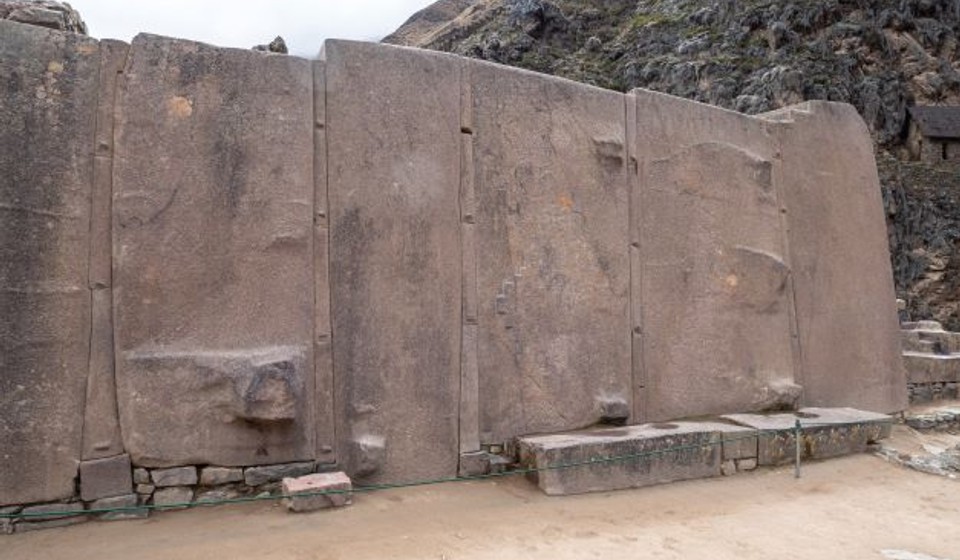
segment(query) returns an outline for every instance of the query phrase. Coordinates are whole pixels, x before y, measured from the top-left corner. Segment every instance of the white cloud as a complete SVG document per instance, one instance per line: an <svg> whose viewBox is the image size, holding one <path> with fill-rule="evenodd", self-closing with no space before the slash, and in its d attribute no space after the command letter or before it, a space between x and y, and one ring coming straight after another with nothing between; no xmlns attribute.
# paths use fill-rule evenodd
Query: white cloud
<svg viewBox="0 0 960 560"><path fill-rule="evenodd" d="M278 35L283 36L292 54L311 57L318 52L325 38L339 38L376 41L397 28L412 14L430 4L432 0L117 0L68 0L86 21L91 35L98 38L112 38L129 41L140 31L211 43L219 46L247 48L268 42Z"/></svg>

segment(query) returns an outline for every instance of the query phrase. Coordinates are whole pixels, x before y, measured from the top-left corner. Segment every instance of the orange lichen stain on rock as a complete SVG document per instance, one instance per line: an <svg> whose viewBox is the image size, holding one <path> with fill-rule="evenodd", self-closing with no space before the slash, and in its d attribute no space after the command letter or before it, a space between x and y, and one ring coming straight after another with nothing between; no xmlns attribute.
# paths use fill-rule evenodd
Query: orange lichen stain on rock
<svg viewBox="0 0 960 560"><path fill-rule="evenodd" d="M175 96L167 101L167 111L169 116L180 118L186 118L192 115L193 108L192 107L192 101L186 98L179 96Z"/></svg>
<svg viewBox="0 0 960 560"><path fill-rule="evenodd" d="M733 288L737 287L739 281L738 277L734 274L730 274L725 278L725 282L728 287Z"/></svg>
<svg viewBox="0 0 960 560"><path fill-rule="evenodd" d="M82 44L77 47L77 51L81 54L87 55L95 53L99 50L97 44Z"/></svg>
<svg viewBox="0 0 960 560"><path fill-rule="evenodd" d="M566 210L571 211L574 205L572 198L566 195L560 195L558 199L558 204Z"/></svg>

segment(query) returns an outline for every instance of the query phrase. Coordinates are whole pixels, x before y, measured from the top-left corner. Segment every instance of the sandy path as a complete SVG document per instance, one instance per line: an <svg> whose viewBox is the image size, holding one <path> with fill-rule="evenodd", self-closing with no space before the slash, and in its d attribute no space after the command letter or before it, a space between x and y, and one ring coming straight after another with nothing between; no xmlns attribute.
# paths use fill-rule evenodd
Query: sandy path
<svg viewBox="0 0 960 560"><path fill-rule="evenodd" d="M0 559L138 560L173 559L303 559L426 558L431 559L513 558L575 559L593 558L814 559L881 559L880 549L894 548L960 560L960 483L895 467L873 456L862 455L805 466L803 479L794 481L791 469L765 470L724 479L704 480L615 493L559 498L546 497L523 479L461 483L360 495L349 509L305 515L288 514L278 506L264 503L217 507L157 515L149 520L85 524L69 528L0 537Z"/></svg>

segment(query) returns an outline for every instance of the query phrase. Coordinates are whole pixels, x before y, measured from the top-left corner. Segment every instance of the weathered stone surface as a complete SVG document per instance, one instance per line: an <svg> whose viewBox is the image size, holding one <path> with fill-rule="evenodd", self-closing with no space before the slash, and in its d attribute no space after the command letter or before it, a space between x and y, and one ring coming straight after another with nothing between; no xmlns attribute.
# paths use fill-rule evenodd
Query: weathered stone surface
<svg viewBox="0 0 960 560"><path fill-rule="evenodd" d="M899 349L899 329L882 201L870 136L862 120L850 105L822 102L810 102L786 112L779 135L783 161L781 197L787 211L788 233L802 365L796 381L804 387L804 404L810 406L846 406L886 412L900 411L907 406L906 381Z"/></svg>
<svg viewBox="0 0 960 560"><path fill-rule="evenodd" d="M164 509L180 509L188 507L192 501L194 493L193 489L189 487L169 487L157 489L154 493L152 500L154 505L162 507Z"/></svg>
<svg viewBox="0 0 960 560"><path fill-rule="evenodd" d="M282 486L284 498L283 502L287 509L294 512L306 512L349 505L352 503L352 483L349 477L343 472L332 472L330 473L318 473L296 478L284 478ZM331 492L327 494L316 494L320 492Z"/></svg>
<svg viewBox="0 0 960 560"><path fill-rule="evenodd" d="M479 329L480 443L502 443L521 434L577 429L599 422L604 415L604 403L613 398L631 402L629 315L628 191L624 130L624 98L621 94L543 75L472 61L469 70L472 104L472 144L476 201L476 259ZM530 110L534 98L538 110Z"/></svg>
<svg viewBox="0 0 960 560"><path fill-rule="evenodd" d="M945 355L955 353L960 353L960 333L944 331L938 322L925 321L920 323L928 323L922 327L918 325L908 328L904 324L901 333L901 339L904 351L909 351Z"/></svg>
<svg viewBox="0 0 960 560"><path fill-rule="evenodd" d="M144 468L134 468L133 473L133 482L137 484L149 484L151 481L150 474L148 470Z"/></svg>
<svg viewBox="0 0 960 560"><path fill-rule="evenodd" d="M491 454L484 451L474 451L476 452L461 453L458 468L458 477L470 477L484 475L490 472L491 468Z"/></svg>
<svg viewBox="0 0 960 560"><path fill-rule="evenodd" d="M148 517L150 509L139 507L139 499L137 494L128 494L123 496L119 496L101 499L88 504L88 510L98 510L117 509L121 511L114 511L98 513L94 513L98 519L110 521L122 520L143 519Z"/></svg>
<svg viewBox="0 0 960 560"><path fill-rule="evenodd" d="M219 488L202 490L197 491L195 501L199 504L207 503L208 504L215 504L227 500L232 500L241 497L242 493L236 488L232 486L228 486Z"/></svg>
<svg viewBox="0 0 960 560"><path fill-rule="evenodd" d="M890 416L848 408L805 408L797 412L765 415L753 414L726 414L724 418L744 426L759 430L758 439L758 464L764 466L794 462L796 454L795 422L798 418L801 423L801 460L822 459L866 451L868 444L889 436L893 420Z"/></svg>
<svg viewBox="0 0 960 560"><path fill-rule="evenodd" d="M114 291L119 406L125 446L139 465L159 467L186 464L250 465L312 458L314 454L313 400L313 151L312 70L309 61L144 35L133 40L118 100L114 173Z"/></svg>
<svg viewBox="0 0 960 560"><path fill-rule="evenodd" d="M85 501L91 501L104 498L128 494L132 491L133 484L130 457L125 454L114 457L80 462L79 470L81 498Z"/></svg>
<svg viewBox="0 0 960 560"><path fill-rule="evenodd" d="M458 452L458 393L460 376L461 264L459 228L460 60L448 55L345 41L326 41L325 48L327 90L326 136L329 160L330 244L333 343L340 462L351 476L357 478L364 442L383 441L382 464L366 464L364 481L387 481L456 475Z"/></svg>
<svg viewBox="0 0 960 560"><path fill-rule="evenodd" d="M90 206L89 288L93 290L90 343L90 352L83 429L83 460L109 457L123 453L118 414L115 382L112 298L112 252L111 233L112 211L112 173L114 101L118 74L122 72L128 51L128 45L118 41L106 40L100 42L99 90L94 145L94 180Z"/></svg>
<svg viewBox="0 0 960 560"><path fill-rule="evenodd" d="M677 422L668 424L649 424L552 435L519 437L520 459L522 466L542 469L562 465L577 465L566 468L553 468L536 473L532 477L544 492L551 495L562 495L640 487L681 480L721 476L722 442L727 434L743 433L743 429L726 424L710 423ZM592 464L595 459L624 458L620 460L604 461ZM672 448L681 448L675 451L664 451Z"/></svg>
<svg viewBox="0 0 960 560"><path fill-rule="evenodd" d="M58 519L77 517L76 512L80 512L84 511L84 504L77 502L71 503L56 503L37 505L24 507L20 512L23 516L20 522L33 521L44 521Z"/></svg>
<svg viewBox="0 0 960 560"><path fill-rule="evenodd" d="M204 486L214 486L236 482L242 482L244 479L243 470L239 468L209 466L202 469L199 483Z"/></svg>
<svg viewBox="0 0 960 560"><path fill-rule="evenodd" d="M291 477L297 477L309 474L313 472L316 465L312 462L300 462L295 463L271 465L252 467L244 469L244 481L247 486L259 486L271 482L276 482Z"/></svg>
<svg viewBox="0 0 960 560"><path fill-rule="evenodd" d="M151 495L156 488L153 484L142 483L138 483L135 488L137 494L144 495Z"/></svg>
<svg viewBox="0 0 960 560"><path fill-rule="evenodd" d="M90 297L87 287L90 198L93 176L92 147L97 99L99 52L97 42L79 35L56 32L0 20L0 141L0 277L0 392L6 404L0 414L0 505L54 500L72 496L82 442L83 407L89 349Z"/></svg>
<svg viewBox="0 0 960 560"><path fill-rule="evenodd" d="M178 467L163 469L155 469L151 471L151 480L156 487L183 486L195 485L198 481L197 470L195 466Z"/></svg>
<svg viewBox="0 0 960 560"><path fill-rule="evenodd" d="M742 410L759 410L796 404L800 388L794 385L794 347L791 335L791 290L776 182L779 165L775 152L776 137L765 122L740 114L649 91L636 90L629 95L627 103L636 103L636 146L638 173L631 227L637 228L639 266L633 277L633 299L639 310L635 333L640 339L640 366L635 375L637 408L644 420L661 420Z"/></svg>
<svg viewBox="0 0 960 560"><path fill-rule="evenodd" d="M316 460L320 463L332 463L336 462L335 445L334 374L333 367L329 272L330 268L327 146L326 137L326 74L324 61L313 61L314 155L313 165L314 183L314 294L315 301L314 338L315 366L315 412Z"/></svg>
<svg viewBox="0 0 960 560"><path fill-rule="evenodd" d="M88 521L89 517L85 515L74 516L46 521L30 521L20 520L13 526L16 533L22 533L39 530L67 527Z"/></svg>
<svg viewBox="0 0 960 560"><path fill-rule="evenodd" d="M927 383L960 382L960 354L942 355L908 351L902 353L903 363L907 373L907 379L909 383Z"/></svg>
<svg viewBox="0 0 960 560"><path fill-rule="evenodd" d="M4 19L25 24L86 35L87 28L79 13L67 3L53 0L3 0L0 4L0 20Z"/></svg>

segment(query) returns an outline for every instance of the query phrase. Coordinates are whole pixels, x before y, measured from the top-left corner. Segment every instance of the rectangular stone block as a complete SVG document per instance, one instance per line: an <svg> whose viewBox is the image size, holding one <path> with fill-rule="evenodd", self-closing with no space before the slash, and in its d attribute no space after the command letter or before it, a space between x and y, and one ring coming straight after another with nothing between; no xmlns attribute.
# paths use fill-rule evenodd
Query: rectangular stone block
<svg viewBox="0 0 960 560"><path fill-rule="evenodd" d="M86 377L90 338L90 293L88 289L90 204L93 176L93 154L100 54L97 41L74 33L62 33L0 20L0 120L0 303L0 393L6 404L0 412L0 505L54 500L72 497L81 451Z"/></svg>
<svg viewBox="0 0 960 560"><path fill-rule="evenodd" d="M460 59L444 54L348 41L326 41L325 50L327 95L326 110L330 207L331 289L335 394L339 461L351 477L367 482L404 480L456 475L458 452L458 410L460 375L461 257L459 237Z"/></svg>
<svg viewBox="0 0 960 560"><path fill-rule="evenodd" d="M722 440L744 431L726 424L711 423L677 422L666 424L649 424L519 438L520 461L523 467L545 469L531 476L548 495L563 495L633 488L690 479L721 476Z"/></svg>
<svg viewBox="0 0 960 560"><path fill-rule="evenodd" d="M907 404L906 379L900 355L899 329L884 212L871 139L865 124L851 105L815 101L779 112L779 138L783 161L781 196L787 215L790 254L802 364L797 381L804 387L803 402L809 406L847 406L885 412L901 411Z"/></svg>
<svg viewBox="0 0 960 560"><path fill-rule="evenodd" d="M248 468L244 470L244 481L247 486L257 486L271 482L281 481L285 478L298 477L313 473L316 465L312 462L302 462L286 464L270 465Z"/></svg>
<svg viewBox="0 0 960 560"><path fill-rule="evenodd" d="M104 498L129 494L133 489L132 469L129 455L125 454L113 457L80 462L80 488L81 498L85 501L92 501Z"/></svg>
<svg viewBox="0 0 960 560"><path fill-rule="evenodd" d="M775 137L770 124L755 118L655 92L635 90L628 101L636 104L635 146L638 162L636 226L639 230L639 273L633 276L633 298L640 298L642 386L645 397L640 407L645 421L795 406L801 392L794 379L794 345L791 335L792 294L776 177L779 171Z"/></svg>
<svg viewBox="0 0 960 560"><path fill-rule="evenodd" d="M193 500L194 490L189 487L169 487L157 489L154 493L152 499L152 503L160 509L182 509L190 506Z"/></svg>
<svg viewBox="0 0 960 560"><path fill-rule="evenodd" d="M132 493L130 494L97 500L88 504L88 510L94 510L94 514L99 520L111 521L141 519L147 518L149 514L149 509L140 507L138 495ZM95 510L117 510L97 513Z"/></svg>
<svg viewBox="0 0 960 560"><path fill-rule="evenodd" d="M90 352L83 426L83 460L112 457L123 453L118 415L116 386L115 382L112 295L110 288L97 288L92 290L92 310L90 340Z"/></svg>
<svg viewBox="0 0 960 560"><path fill-rule="evenodd" d="M622 94L573 82L498 65L471 61L472 141L476 205L476 261L479 332L479 390L481 443L500 444L520 434L578 429L600 421L603 402L613 396L631 403L631 355L629 318L628 187L626 169L624 102Z"/></svg>
<svg viewBox="0 0 960 560"><path fill-rule="evenodd" d="M313 459L315 452L313 331L314 327L313 246L314 158L313 72L310 61L237 49L222 49L192 42L140 34L132 43L117 102L114 167L114 289L118 400L125 446L139 466L162 467L187 464L248 465Z"/></svg>
<svg viewBox="0 0 960 560"><path fill-rule="evenodd" d="M909 383L935 383L960 382L960 354L942 355L907 351L901 354Z"/></svg>
<svg viewBox="0 0 960 560"><path fill-rule="evenodd" d="M868 444L889 437L893 421L890 416L848 408L806 408L794 413L785 413L764 415L756 414L738 414L724 415L724 419L758 430L758 464L762 466L777 465L794 462L796 455L795 423L798 418L801 423L801 460L822 459L863 452L867 449Z"/></svg>
<svg viewBox="0 0 960 560"><path fill-rule="evenodd" d="M244 481L243 470L239 468L218 467L210 466L202 469L200 476L200 484L204 486L216 486L229 483L240 482Z"/></svg>
<svg viewBox="0 0 960 560"><path fill-rule="evenodd" d="M85 511L84 504L79 502L71 503L54 503L30 506L25 507L20 511L21 517L16 525L44 522L55 520L83 518L82 512Z"/></svg>
<svg viewBox="0 0 960 560"><path fill-rule="evenodd" d="M90 517L83 515L79 515L46 521L26 521L22 520L16 523L14 527L16 533L24 533L32 531L66 527L82 523L88 521Z"/></svg>
<svg viewBox="0 0 960 560"><path fill-rule="evenodd" d="M282 489L284 497L283 502L287 509L294 512L306 512L349 505L352 503L352 483L349 477L343 472L333 472L329 473L318 473L296 478L283 478Z"/></svg>
<svg viewBox="0 0 960 560"><path fill-rule="evenodd" d="M182 486L188 486L197 484L198 480L197 469L193 466L178 467L163 469L155 469L150 472L152 483L157 487Z"/></svg>

